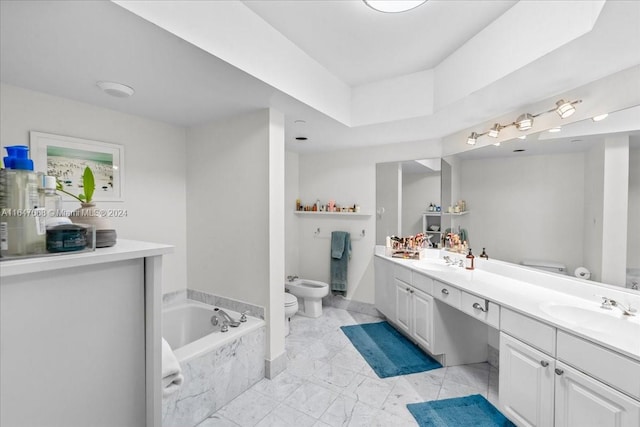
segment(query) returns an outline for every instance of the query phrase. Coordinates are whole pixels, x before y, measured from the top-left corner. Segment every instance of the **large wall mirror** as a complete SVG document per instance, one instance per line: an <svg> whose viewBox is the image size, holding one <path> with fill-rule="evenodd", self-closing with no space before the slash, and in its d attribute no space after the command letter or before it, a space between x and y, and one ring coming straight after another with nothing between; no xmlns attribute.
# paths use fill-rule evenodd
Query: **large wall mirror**
<svg viewBox="0 0 640 427"><path fill-rule="evenodd" d="M566 125L558 132L542 131L523 140L518 139L496 146L491 145L444 158L442 163L451 169L450 183L452 202L464 198L469 214L451 218L451 224L442 225L466 229L470 245L478 254L484 246L490 257L518 264L526 260L549 261L564 265L567 273L573 275L576 269L583 267L589 271L593 280L630 288L640 280L640 190L640 106L609 114L605 120L595 122L591 119ZM421 221L421 215L413 211L414 222ZM385 234L377 237L378 244L383 244ZM406 214L398 207L398 216ZM444 210L449 205L441 201Z"/></svg>

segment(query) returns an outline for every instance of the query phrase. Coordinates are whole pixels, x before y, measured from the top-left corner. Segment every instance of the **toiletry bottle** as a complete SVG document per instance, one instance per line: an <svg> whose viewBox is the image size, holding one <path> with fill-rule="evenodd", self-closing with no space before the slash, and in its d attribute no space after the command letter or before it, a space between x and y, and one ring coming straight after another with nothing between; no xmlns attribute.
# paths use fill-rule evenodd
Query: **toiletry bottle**
<svg viewBox="0 0 640 427"><path fill-rule="evenodd" d="M64 224L71 224L70 220L63 211L62 198L56 191L57 184L55 176L42 176L41 190L44 197L44 208L46 211L46 218L45 222L46 228Z"/></svg>
<svg viewBox="0 0 640 427"><path fill-rule="evenodd" d="M489 259L488 255L485 250L485 249L484 247L480 256L480 258L484 258L488 260Z"/></svg>
<svg viewBox="0 0 640 427"><path fill-rule="evenodd" d="M465 268L468 270L473 270L474 268L474 258L475 258L472 252L471 248L469 248L469 251L465 261Z"/></svg>

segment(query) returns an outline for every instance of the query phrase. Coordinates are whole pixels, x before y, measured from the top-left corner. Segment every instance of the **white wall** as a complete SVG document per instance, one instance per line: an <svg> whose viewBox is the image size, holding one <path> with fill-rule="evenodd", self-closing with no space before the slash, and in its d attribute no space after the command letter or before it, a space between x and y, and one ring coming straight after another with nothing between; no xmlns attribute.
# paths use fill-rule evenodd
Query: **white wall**
<svg viewBox="0 0 640 427"><path fill-rule="evenodd" d="M468 229L470 244L476 253L485 246L490 257L519 264L524 259L542 259L564 263L571 272L582 264L584 185L584 154L577 153L548 156L526 156L510 158L467 160L461 162L460 173L461 178L460 197L466 201L469 214L460 218L461 227Z"/></svg>
<svg viewBox="0 0 640 427"><path fill-rule="evenodd" d="M418 173L403 173L403 182L402 213L403 217L402 224L403 227L402 236L413 235L422 232L422 213L428 210L429 203L440 205L440 173L416 174Z"/></svg>
<svg viewBox="0 0 640 427"><path fill-rule="evenodd" d="M640 218L640 144L635 144L631 143L629 153L629 193L627 243L627 268L633 268L640 269L640 221L637 220Z"/></svg>
<svg viewBox="0 0 640 427"><path fill-rule="evenodd" d="M142 240L175 245L174 253L166 256L163 265L163 292L185 289L187 282L186 255L186 206L185 151L186 135L184 129L155 121L8 85L2 84L0 88L0 140L3 146L12 145L29 145L29 130L120 144L125 146L125 202L99 202L100 207L127 210L127 217L110 219L117 232L118 238ZM67 202L64 208L73 209L79 206L77 202ZM6 153L3 148L2 157Z"/></svg>
<svg viewBox="0 0 640 427"><path fill-rule="evenodd" d="M349 204L358 203L362 211L372 215L366 218L324 217L298 217L297 223L300 235L298 246L300 265L298 271L301 277L329 282L329 274L330 232L336 230L351 231L353 242L353 251L348 270L348 287L347 298L373 304L375 295L374 289L373 256L375 241L375 225L376 163L421 158L440 157L440 141L423 141L417 142L325 153L301 154L299 158L299 180L300 198L304 201L314 201L319 198L323 203L332 198L339 203ZM318 228L322 229L319 237L314 236L314 231ZM366 237L360 239L359 235L364 228Z"/></svg>
<svg viewBox="0 0 640 427"><path fill-rule="evenodd" d="M299 237L296 217L294 212L295 210L296 200L300 198L299 183L299 155L288 150L285 154L285 202L284 206L285 226L285 275L299 275L299 249L298 247Z"/></svg>
<svg viewBox="0 0 640 427"><path fill-rule="evenodd" d="M284 304L283 300L284 252L284 217L282 213L284 202L284 131L282 123L274 118L269 110L260 111L189 129L187 133L188 144L187 151L187 182L189 191L187 197L187 223L189 288L215 294L265 307L269 328L268 360L284 352ZM280 304L273 304L271 264L277 267ZM280 168L282 175L280 180L270 168L270 158ZM272 223L272 212L279 212L282 227ZM275 195L277 207L272 205L272 186L282 194ZM281 247L280 254L274 254L274 245ZM271 141L274 134L280 135L278 141Z"/></svg>

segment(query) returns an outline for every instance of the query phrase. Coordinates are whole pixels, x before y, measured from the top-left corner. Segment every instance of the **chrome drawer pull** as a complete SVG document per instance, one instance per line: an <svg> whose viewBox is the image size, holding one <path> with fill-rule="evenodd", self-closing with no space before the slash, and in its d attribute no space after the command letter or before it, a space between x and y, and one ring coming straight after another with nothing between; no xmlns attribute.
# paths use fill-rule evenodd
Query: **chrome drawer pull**
<svg viewBox="0 0 640 427"><path fill-rule="evenodd" d="M547 367L549 364L550 363L544 360L542 360L541 359L540 364L543 367Z"/></svg>
<svg viewBox="0 0 640 427"><path fill-rule="evenodd" d="M449 294L449 291L445 288L444 287L441 291L442 294L447 295Z"/></svg>
<svg viewBox="0 0 640 427"><path fill-rule="evenodd" d="M473 308L479 310L483 312L487 312L488 311L488 307L486 308L483 307L478 303L477 302L472 305Z"/></svg>
<svg viewBox="0 0 640 427"><path fill-rule="evenodd" d="M555 372L557 375L561 375L565 372L562 369L557 368L556 367Z"/></svg>

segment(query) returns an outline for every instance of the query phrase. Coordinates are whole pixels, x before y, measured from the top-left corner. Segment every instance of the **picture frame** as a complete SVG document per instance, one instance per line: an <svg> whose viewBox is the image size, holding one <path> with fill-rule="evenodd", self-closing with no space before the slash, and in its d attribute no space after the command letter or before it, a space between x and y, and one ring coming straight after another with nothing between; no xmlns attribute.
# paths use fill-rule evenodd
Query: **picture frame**
<svg viewBox="0 0 640 427"><path fill-rule="evenodd" d="M124 202L124 145L33 131L30 131L30 151L35 170L55 177L62 182L66 191L75 194L82 193L82 175L86 166L90 167L94 175L96 185L93 200L99 202ZM69 196L63 195L65 201Z"/></svg>

